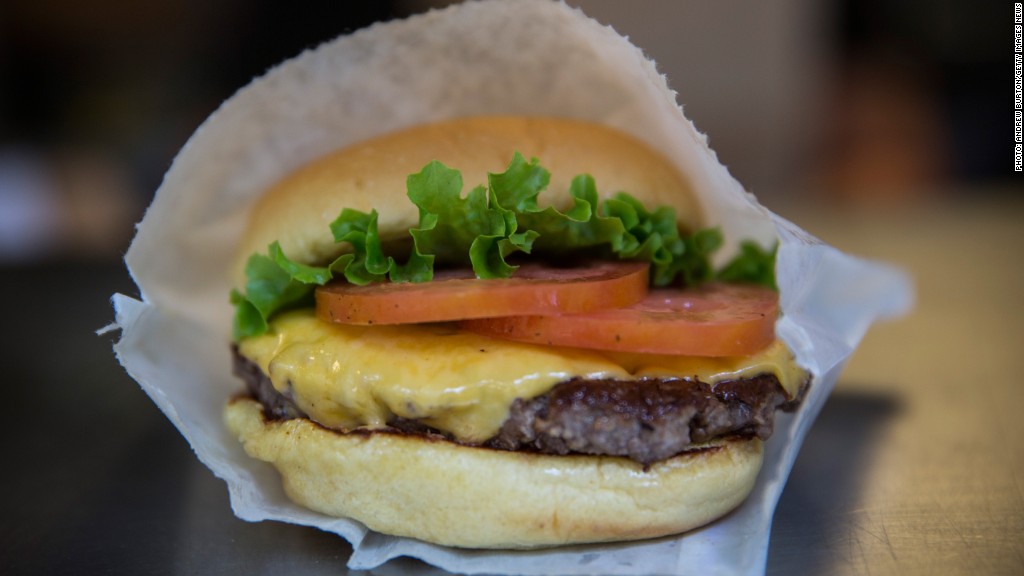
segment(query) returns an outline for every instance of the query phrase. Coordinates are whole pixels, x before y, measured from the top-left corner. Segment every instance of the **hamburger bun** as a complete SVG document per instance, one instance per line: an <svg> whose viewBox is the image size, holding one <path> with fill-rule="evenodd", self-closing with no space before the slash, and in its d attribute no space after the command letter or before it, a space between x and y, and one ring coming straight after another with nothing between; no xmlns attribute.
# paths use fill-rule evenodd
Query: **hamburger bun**
<svg viewBox="0 0 1024 576"><path fill-rule="evenodd" d="M238 397L228 404L225 415L228 427L239 437L250 456L273 464L281 474L286 495L299 504L331 516L357 519L372 530L461 548L534 548L576 543L636 540L684 532L719 518L737 506L751 490L762 462L763 446L758 439L721 441L645 467L621 457L547 455L462 446L448 441L385 432L341 433L321 427L305 418L268 422L258 401Z"/></svg>
<svg viewBox="0 0 1024 576"><path fill-rule="evenodd" d="M336 218L341 207L380 212L379 231L384 241L402 236L418 223L418 211L406 196L406 178L434 159L463 172L464 191L487 182L487 172L500 172L517 151L527 158L537 157L552 174L548 195L563 197L574 175L591 173L603 198L624 190L648 206L672 206L679 221L687 230L695 230L702 222L701 211L687 181L668 160L632 136L598 124L566 119L519 117L469 117L431 124L419 125L341 149L295 171L263 195L252 210L248 226L239 243L232 272L235 287L244 286L246 260L252 253L265 251L269 243L278 240L287 256L296 261L310 263L329 261L344 249L331 237L329 223Z"/></svg>
<svg viewBox="0 0 1024 576"><path fill-rule="evenodd" d="M270 328L252 353L243 341L236 349L252 371L268 374L277 360L291 372L279 373L272 387L302 408L300 417L281 417L253 398L235 397L225 408L225 421L250 456L275 465L290 499L324 514L357 520L373 530L451 546L477 548L528 548L649 538L684 532L712 521L736 507L751 491L762 462L763 443L749 431L693 446L671 457L644 464L625 457L573 453L562 455L485 447L488 435L468 440L453 429L437 427L426 433L395 430L390 418L415 419L433 426L439 420L411 407L425 388L442 391L423 403L431 408L453 388L477 387L481 392L458 405L441 405L443 418L466 418L470 407L485 403L492 434L499 430L522 391L496 377L500 370L539 370L514 366L540 358L593 357L574 349L476 340L455 350L443 371L428 362L420 362L396 385L359 396L344 386L358 386L374 376L358 376L358 383L335 384L339 365L376 375L362 360L372 356L380 365L407 362L409 349L421 350L425 331L409 326L400 345L379 326L360 327L343 341L339 326L293 316ZM347 248L333 239L329 225L342 208L379 212L379 232L385 243L398 240L419 223L419 212L406 196L406 178L434 159L462 172L464 193L507 165L515 152L538 159L551 173L550 196L567 197L571 177L592 174L602 199L624 190L648 207L667 206L675 210L682 233L691 233L702 225L701 212L686 178L667 159L635 138L598 124L555 118L475 117L417 126L343 149L301 168L269 190L254 206L232 270L235 286L245 286L245 260L277 240L291 260L321 266ZM312 404L334 406L342 398L371 416L358 425L329 423L307 410ZM528 390L525 401L579 375L597 373L589 368L574 373L551 368L553 381ZM463 370L487 381L436 385L433 380L461 377ZM643 378L616 364L615 377L644 386ZM313 382L292 385L296 370ZM277 353L290 346L299 351L281 360ZM694 371L669 377L698 380ZM430 347L432 360L446 352ZM322 392L343 388L336 397ZM378 341L368 353L367 340ZM318 397L304 395L315 387ZM363 337L365 328L377 336ZM783 385L791 400L796 394Z"/></svg>

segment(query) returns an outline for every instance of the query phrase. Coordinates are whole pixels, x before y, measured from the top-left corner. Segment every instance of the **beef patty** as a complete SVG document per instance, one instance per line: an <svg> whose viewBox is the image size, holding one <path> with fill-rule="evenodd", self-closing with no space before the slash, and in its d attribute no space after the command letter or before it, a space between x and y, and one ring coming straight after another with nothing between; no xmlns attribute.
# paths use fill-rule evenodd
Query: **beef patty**
<svg viewBox="0 0 1024 576"><path fill-rule="evenodd" d="M772 434L776 409L792 410L800 403L809 385L809 380L802 385L796 397L790 400L774 375L763 374L753 377L710 384L697 380L648 378L630 381L573 379L557 384L549 391L534 398L514 400L508 417L497 434L483 444L488 447L505 450L526 450L549 454L579 454L625 456L646 465L675 456L697 444L724 437L756 437L766 439ZM266 417L274 420L306 417L290 398L277 391L261 369L234 349L234 371L245 383L250 394L263 405ZM414 420L397 418L388 423L393 431L434 436L445 434Z"/></svg>

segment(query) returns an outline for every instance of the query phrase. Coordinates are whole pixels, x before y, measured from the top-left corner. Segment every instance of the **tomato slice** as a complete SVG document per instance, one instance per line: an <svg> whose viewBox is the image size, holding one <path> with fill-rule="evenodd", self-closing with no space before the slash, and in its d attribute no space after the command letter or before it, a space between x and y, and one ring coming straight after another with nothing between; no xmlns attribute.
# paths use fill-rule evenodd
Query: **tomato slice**
<svg viewBox="0 0 1024 576"><path fill-rule="evenodd" d="M711 356L751 355L774 341L774 325L779 311L777 292L764 287L739 284L709 284L693 289L654 289L639 303L627 308L597 311L593 313L552 316L522 316L473 320L460 323L464 329L496 337L541 344L615 351L678 355Z"/></svg>
<svg viewBox="0 0 1024 576"><path fill-rule="evenodd" d="M316 305L318 317L331 322L360 325L420 323L492 317L578 313L628 306L642 300L648 290L648 264L643 262L620 261L616 262L594 262L580 267L564 268L532 263L521 265L511 279L477 280L471 270L437 271L432 281L423 283L388 283L360 286L342 282L331 283L316 290Z"/></svg>

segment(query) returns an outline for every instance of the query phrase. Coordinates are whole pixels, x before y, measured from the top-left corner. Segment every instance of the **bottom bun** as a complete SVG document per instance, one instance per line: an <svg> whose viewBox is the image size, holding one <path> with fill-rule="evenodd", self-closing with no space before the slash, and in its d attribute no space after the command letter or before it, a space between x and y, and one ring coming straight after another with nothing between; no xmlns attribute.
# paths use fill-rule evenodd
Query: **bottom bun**
<svg viewBox="0 0 1024 576"><path fill-rule="evenodd" d="M734 509L751 491L762 462L763 446L759 440L727 440L645 467L625 458L593 456L559 456L471 447L425 437L384 432L340 433L326 429L306 419L266 421L260 403L240 397L229 402L224 412L228 428L240 438L248 455L273 464L280 472L287 495L301 505L332 516L352 518L381 533L410 537L445 545L473 548L532 548L577 543L634 540L679 533L704 525Z"/></svg>

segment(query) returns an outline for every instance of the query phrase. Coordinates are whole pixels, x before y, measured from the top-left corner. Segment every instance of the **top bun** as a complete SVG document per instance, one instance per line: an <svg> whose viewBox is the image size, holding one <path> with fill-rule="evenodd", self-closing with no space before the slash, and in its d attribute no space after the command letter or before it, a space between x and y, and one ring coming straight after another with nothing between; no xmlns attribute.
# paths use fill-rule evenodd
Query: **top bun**
<svg viewBox="0 0 1024 576"><path fill-rule="evenodd" d="M553 203L563 209L569 204L568 188L573 177L585 173L593 176L601 199L624 190L651 208L666 205L674 208L683 231L697 230L702 220L699 206L687 180L667 159L636 138L602 125L567 119L531 117L470 117L423 125L388 134L338 150L294 172L269 190L253 207L248 227L241 240L232 271L235 286L245 285L244 266L251 253L264 253L271 242L279 241L285 254L298 262L313 264L329 261L347 249L334 241L329 226L344 207L363 211L378 210L380 238L385 242L405 237L408 229L418 224L418 208L406 197L406 179L434 159L463 173L464 193L480 184L487 184L487 173L503 171L517 151L528 159L535 158L552 173L549 188L538 199L541 206Z"/></svg>

